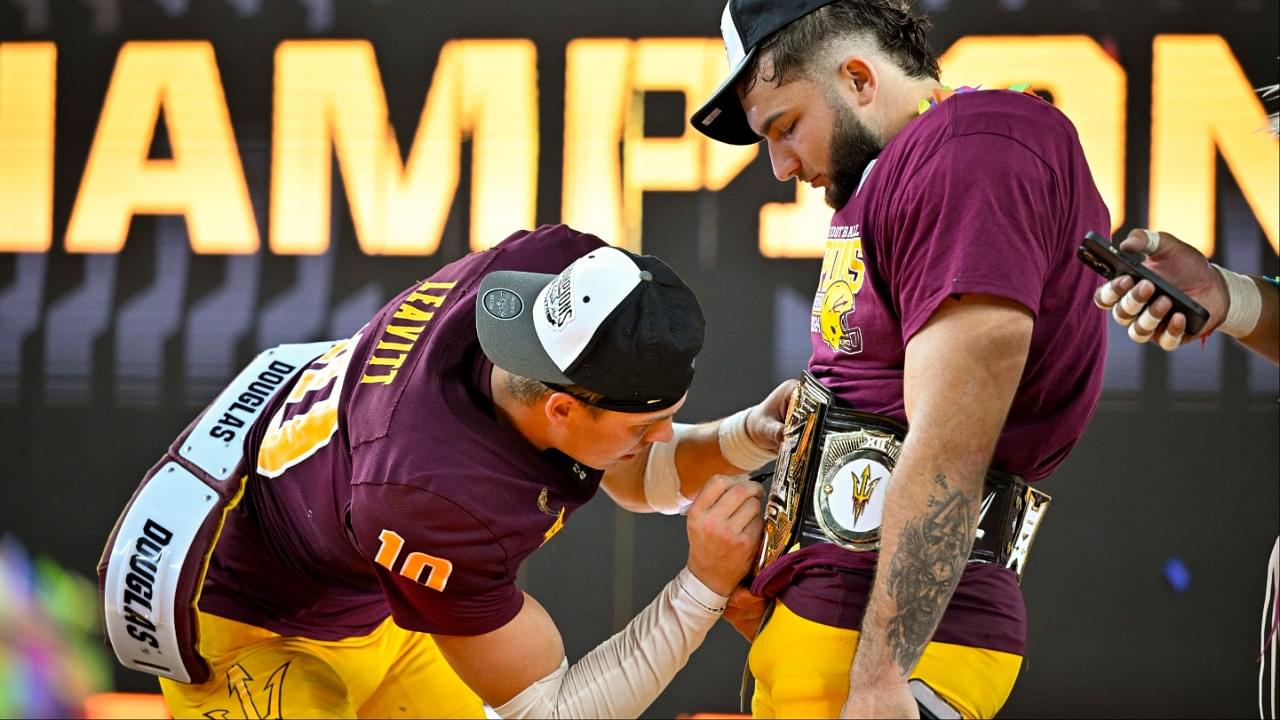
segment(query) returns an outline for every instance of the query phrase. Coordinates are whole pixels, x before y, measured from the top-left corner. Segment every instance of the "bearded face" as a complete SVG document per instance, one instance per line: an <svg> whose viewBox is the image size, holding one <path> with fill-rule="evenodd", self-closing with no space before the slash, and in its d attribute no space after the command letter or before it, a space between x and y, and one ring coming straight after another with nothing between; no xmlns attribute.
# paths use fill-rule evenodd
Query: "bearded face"
<svg viewBox="0 0 1280 720"><path fill-rule="evenodd" d="M867 166L882 151L882 146L870 129L834 92L827 93L827 99L833 114L831 137L829 143L830 153L828 178L830 182L825 191L825 202L837 211L845 206L855 192Z"/></svg>

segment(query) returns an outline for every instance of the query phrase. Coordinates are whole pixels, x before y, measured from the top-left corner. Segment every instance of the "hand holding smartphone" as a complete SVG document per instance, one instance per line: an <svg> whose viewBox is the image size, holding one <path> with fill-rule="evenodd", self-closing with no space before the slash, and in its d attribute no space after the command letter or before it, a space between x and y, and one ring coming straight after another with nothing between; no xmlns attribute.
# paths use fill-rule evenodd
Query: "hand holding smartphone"
<svg viewBox="0 0 1280 720"><path fill-rule="evenodd" d="M1210 317L1207 310L1165 279L1142 264L1139 258L1123 252L1105 238L1090 230L1086 235L1078 249L1079 259L1108 281L1120 275L1130 275L1137 281L1144 279L1149 281L1157 288L1147 305L1162 296L1168 296L1174 305L1167 317L1171 317L1173 313L1182 313L1186 319L1186 336L1195 336L1201 331Z"/></svg>

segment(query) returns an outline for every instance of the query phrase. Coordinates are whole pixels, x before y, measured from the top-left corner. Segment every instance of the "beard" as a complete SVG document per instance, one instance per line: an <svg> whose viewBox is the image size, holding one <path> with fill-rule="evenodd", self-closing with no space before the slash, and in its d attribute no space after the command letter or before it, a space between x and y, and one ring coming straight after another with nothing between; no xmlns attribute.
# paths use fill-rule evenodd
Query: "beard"
<svg viewBox="0 0 1280 720"><path fill-rule="evenodd" d="M833 126L829 143L831 156L829 160L828 186L825 192L825 202L836 211L845 206L856 190L868 165L882 151L882 146L870 129L838 98L828 97L834 116Z"/></svg>

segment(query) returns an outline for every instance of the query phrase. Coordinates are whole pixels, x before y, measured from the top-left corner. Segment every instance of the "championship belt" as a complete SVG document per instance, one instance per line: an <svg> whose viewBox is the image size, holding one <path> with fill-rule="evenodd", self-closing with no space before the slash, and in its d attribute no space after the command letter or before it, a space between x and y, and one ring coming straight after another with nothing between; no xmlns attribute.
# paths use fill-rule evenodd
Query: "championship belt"
<svg viewBox="0 0 1280 720"><path fill-rule="evenodd" d="M97 567L108 641L120 662L129 668L187 683L203 683L209 679L210 669L198 651L199 632L196 607L209 560L226 516L241 500L247 478L244 442L249 429L271 402L311 361L329 349L333 342L281 345L258 355L172 444L163 458L148 471L115 525Z"/></svg>
<svg viewBox="0 0 1280 720"><path fill-rule="evenodd" d="M755 570L757 574L789 550L818 543L831 543L852 551L878 551L884 503L893 481L892 472L899 458L907 428L891 418L836 407L829 390L806 372L792 394L778 460L769 488L762 548ZM989 468L985 480L981 507L970 561L998 563L1014 571L1020 579L1037 530L1051 500L1050 496L1025 484L1018 477Z"/></svg>
<svg viewBox="0 0 1280 720"><path fill-rule="evenodd" d="M813 451L825 413L832 400L831 392L806 372L793 390L784 422L783 436L768 493L765 514L764 537L755 569L756 575L787 551L792 545L797 534L802 508L809 485L808 478Z"/></svg>

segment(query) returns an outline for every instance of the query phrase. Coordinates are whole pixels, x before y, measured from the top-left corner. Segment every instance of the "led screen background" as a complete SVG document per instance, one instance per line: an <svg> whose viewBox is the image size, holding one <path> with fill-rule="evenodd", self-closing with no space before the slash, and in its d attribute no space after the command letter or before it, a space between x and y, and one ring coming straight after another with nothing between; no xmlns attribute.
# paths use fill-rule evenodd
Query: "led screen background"
<svg viewBox="0 0 1280 720"><path fill-rule="evenodd" d="M707 420L745 405L802 368L808 356L807 319L825 233L823 210L793 185L774 182L764 154L706 143L683 120L719 76L719 2L439 2L305 0L0 0L0 459L0 529L88 576L117 511L168 441L260 347L351 334L385 300L410 282L522 225L566 221L668 260L700 295L711 326L693 392L681 420ZM1042 487L1056 496L1024 581L1031 624L1028 660L1006 715L1244 715L1253 709L1257 626L1265 561L1277 528L1277 371L1219 338L1169 356L1112 334L1103 403L1078 450ZM1258 100L1253 88L1280 82L1277 3L1257 1L931 0L935 39L950 84L1030 82L1074 119L1120 231L1149 222L1188 238L1237 271L1277 272L1277 142L1259 130L1277 103ZM601 497L528 563L521 581L555 616L575 658L618 629L679 569L686 549L679 519L627 515ZM734 709L745 644L727 628L719 628L648 714ZM1191 571L1191 586L1178 593L1165 578L1164 563L1175 556ZM149 678L119 670L120 688L151 689Z"/></svg>

